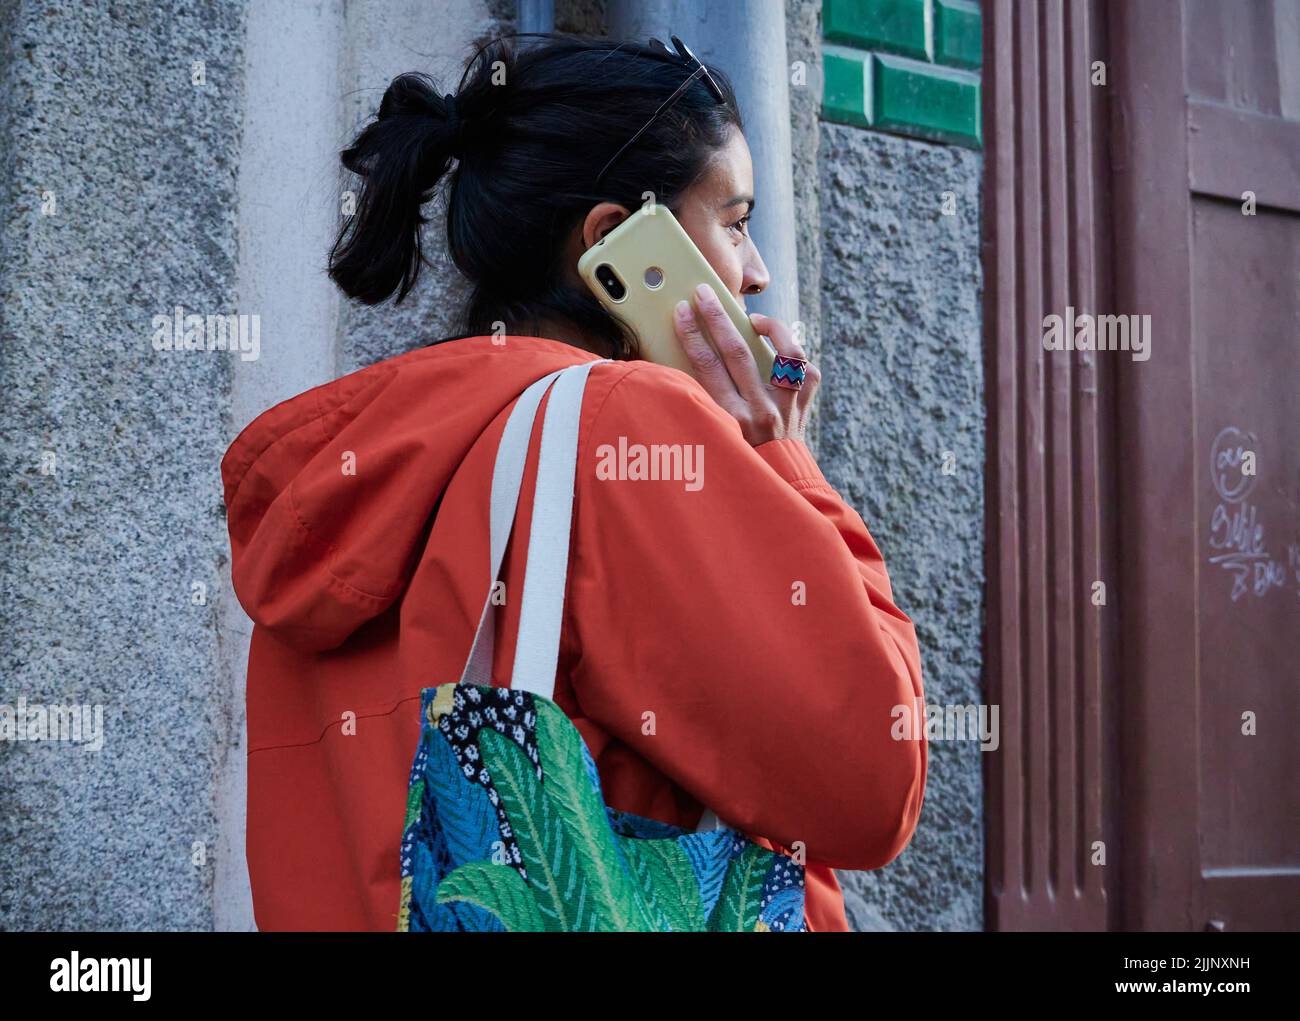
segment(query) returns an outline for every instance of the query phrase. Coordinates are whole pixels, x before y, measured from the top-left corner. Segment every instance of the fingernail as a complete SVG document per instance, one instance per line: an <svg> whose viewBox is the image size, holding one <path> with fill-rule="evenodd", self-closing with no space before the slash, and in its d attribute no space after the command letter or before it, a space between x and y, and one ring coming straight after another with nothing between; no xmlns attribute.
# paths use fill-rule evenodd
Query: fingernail
<svg viewBox="0 0 1300 1021"><path fill-rule="evenodd" d="M696 291L697 296L704 300L710 300L714 298L714 293L711 287L706 283L702 283L697 286Z"/></svg>
<svg viewBox="0 0 1300 1021"><path fill-rule="evenodd" d="M690 312L690 304L685 300L680 300L675 307L675 314L680 318L689 318Z"/></svg>

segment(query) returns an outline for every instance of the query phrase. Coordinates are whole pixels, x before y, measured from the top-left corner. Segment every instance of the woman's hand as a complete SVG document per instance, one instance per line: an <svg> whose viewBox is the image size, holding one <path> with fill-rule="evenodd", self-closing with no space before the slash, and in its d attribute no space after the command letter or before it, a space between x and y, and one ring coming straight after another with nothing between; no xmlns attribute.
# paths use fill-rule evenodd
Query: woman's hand
<svg viewBox="0 0 1300 1021"><path fill-rule="evenodd" d="M779 387L762 378L753 354L709 285L702 283L697 289L694 308L684 300L678 303L674 319L675 333L693 367L696 378L717 403L737 419L747 442L754 446L776 439L803 439L809 405L821 378L817 367L808 363L802 390ZM758 333L769 338L779 355L806 359L806 354L794 341L788 327L778 319L751 312L750 321Z"/></svg>

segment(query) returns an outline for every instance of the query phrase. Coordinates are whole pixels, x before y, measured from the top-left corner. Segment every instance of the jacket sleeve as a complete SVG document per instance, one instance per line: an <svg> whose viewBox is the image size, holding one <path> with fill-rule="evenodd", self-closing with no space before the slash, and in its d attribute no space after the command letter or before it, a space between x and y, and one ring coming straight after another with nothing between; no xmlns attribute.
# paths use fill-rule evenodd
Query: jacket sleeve
<svg viewBox="0 0 1300 1021"><path fill-rule="evenodd" d="M568 622L577 647L573 689L584 714L631 747L728 824L791 849L801 841L808 861L857 871L885 866L908 844L920 816L928 764L924 737L901 732L900 709L913 716L923 695L918 644L912 623L893 603L885 564L862 519L833 491L802 441L781 439L750 448L736 423L685 373L639 362L610 389L581 442Z"/></svg>

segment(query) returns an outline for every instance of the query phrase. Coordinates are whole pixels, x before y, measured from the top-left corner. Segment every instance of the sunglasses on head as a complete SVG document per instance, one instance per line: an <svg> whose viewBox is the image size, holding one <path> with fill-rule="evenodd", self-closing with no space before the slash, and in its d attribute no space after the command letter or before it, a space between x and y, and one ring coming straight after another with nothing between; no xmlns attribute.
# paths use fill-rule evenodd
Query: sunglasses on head
<svg viewBox="0 0 1300 1021"><path fill-rule="evenodd" d="M605 165L595 179L598 188L609 169L640 137L650 127L663 111L672 106L694 81L701 78L718 103L725 103L725 94L703 63L677 36L669 36L675 50L671 50L661 41L652 37L644 55L676 64L690 70L690 74L682 83L656 110L649 120L614 155Z"/></svg>

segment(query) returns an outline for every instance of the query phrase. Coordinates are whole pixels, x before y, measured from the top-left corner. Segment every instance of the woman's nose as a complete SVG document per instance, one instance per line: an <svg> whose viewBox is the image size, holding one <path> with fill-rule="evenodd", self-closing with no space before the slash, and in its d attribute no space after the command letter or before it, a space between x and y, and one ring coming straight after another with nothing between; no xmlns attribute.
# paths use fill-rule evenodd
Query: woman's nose
<svg viewBox="0 0 1300 1021"><path fill-rule="evenodd" d="M770 277L766 267L756 247L751 245L751 252L750 257L746 262L742 280L742 294L751 295L759 294L767 288L770 282Z"/></svg>

